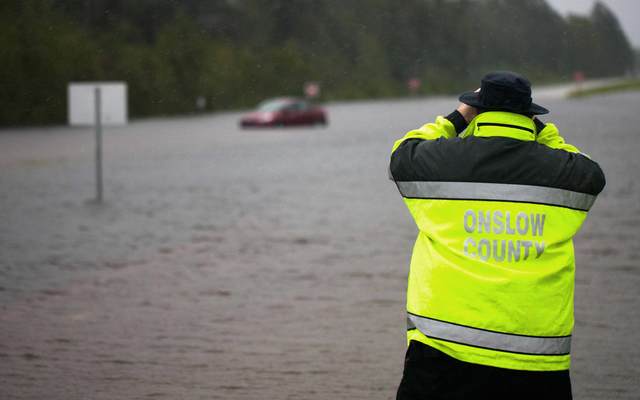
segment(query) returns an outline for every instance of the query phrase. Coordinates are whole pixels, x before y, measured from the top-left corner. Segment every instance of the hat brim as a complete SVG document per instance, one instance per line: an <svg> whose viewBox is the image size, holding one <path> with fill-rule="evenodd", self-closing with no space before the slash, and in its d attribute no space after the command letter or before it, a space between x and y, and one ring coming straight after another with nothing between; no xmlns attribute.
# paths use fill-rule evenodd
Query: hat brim
<svg viewBox="0 0 640 400"><path fill-rule="evenodd" d="M480 92L466 92L460 95L459 99L461 102L474 107L492 111L498 111L502 110L515 112L520 113L526 113L536 115L540 115L549 113L549 110L543 107L532 102L528 110L519 110L511 109L507 107L498 107L494 108L488 107L482 104L480 100Z"/></svg>

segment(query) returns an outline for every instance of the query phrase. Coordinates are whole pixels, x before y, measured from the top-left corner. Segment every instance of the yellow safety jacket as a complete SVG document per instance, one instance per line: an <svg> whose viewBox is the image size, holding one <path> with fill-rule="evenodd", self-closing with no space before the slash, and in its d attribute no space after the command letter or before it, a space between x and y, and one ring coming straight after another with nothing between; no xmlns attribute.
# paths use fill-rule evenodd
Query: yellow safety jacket
<svg viewBox="0 0 640 400"><path fill-rule="evenodd" d="M390 173L419 229L411 260L407 292L408 340L420 341L462 361L510 369L547 371L568 369L570 365L570 347L573 324L574 256L572 240L606 181L599 165L564 141L553 124L547 124L539 131L532 119L522 115L505 112L487 112L478 115L469 125L464 134L457 138L453 123L443 117L407 134L393 146Z"/></svg>

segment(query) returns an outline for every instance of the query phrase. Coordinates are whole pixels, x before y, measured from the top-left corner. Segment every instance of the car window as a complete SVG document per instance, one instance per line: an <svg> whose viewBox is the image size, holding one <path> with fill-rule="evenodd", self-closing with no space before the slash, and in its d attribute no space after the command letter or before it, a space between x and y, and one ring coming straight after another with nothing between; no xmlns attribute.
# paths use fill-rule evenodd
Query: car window
<svg viewBox="0 0 640 400"><path fill-rule="evenodd" d="M309 104L305 101L299 101L291 102L291 100L268 100L263 102L258 105L258 110L266 112L279 111L304 111L309 108Z"/></svg>
<svg viewBox="0 0 640 400"><path fill-rule="evenodd" d="M308 104L305 102L297 102L293 104L293 109L297 111L303 111L307 109L308 109Z"/></svg>
<svg viewBox="0 0 640 400"><path fill-rule="evenodd" d="M286 106L284 109L288 111L297 111L297 112L306 110L307 108L306 103L304 102L295 102Z"/></svg>
<svg viewBox="0 0 640 400"><path fill-rule="evenodd" d="M267 101L260 103L257 107L259 111L277 111L287 109L290 105L290 103L286 101L280 100L270 100L272 101Z"/></svg>
<svg viewBox="0 0 640 400"><path fill-rule="evenodd" d="M283 109L287 111L297 111L298 109L296 103L286 105Z"/></svg>

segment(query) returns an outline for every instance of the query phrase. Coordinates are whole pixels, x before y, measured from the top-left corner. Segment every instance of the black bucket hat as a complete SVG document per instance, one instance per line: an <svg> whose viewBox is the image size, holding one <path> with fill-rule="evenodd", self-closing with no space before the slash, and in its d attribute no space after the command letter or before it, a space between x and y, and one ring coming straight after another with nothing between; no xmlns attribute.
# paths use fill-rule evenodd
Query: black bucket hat
<svg viewBox="0 0 640 400"><path fill-rule="evenodd" d="M549 110L532 102L531 91L531 83L524 77L511 71L498 71L487 74L482 78L480 92L465 92L458 98L461 102L480 109L490 111L507 111L517 113L534 115L547 114Z"/></svg>

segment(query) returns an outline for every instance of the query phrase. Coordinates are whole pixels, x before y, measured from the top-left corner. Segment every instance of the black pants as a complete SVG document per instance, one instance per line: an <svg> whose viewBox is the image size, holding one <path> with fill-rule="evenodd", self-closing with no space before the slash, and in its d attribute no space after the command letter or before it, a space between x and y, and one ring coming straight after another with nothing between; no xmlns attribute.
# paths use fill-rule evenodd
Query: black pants
<svg viewBox="0 0 640 400"><path fill-rule="evenodd" d="M552 371L546 372L513 370L462 362L420 342L411 341L406 354L403 377L397 393L397 400L476 399L541 399L546 400L563 399L572 399L569 371Z"/></svg>

